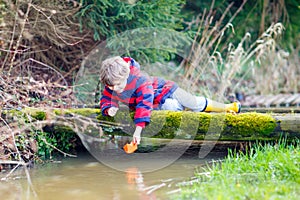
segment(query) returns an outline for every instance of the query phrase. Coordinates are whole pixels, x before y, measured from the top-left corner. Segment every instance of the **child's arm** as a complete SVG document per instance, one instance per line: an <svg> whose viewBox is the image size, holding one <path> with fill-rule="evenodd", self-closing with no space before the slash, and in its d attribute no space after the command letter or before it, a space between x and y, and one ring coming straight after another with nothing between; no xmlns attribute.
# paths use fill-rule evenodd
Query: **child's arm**
<svg viewBox="0 0 300 200"><path fill-rule="evenodd" d="M102 96L100 102L100 107L103 116L108 116L106 115L113 116L109 114L113 114L115 115L118 110L118 108L119 106L117 101L112 99L112 91L108 89L106 86L102 93Z"/></svg>
<svg viewBox="0 0 300 200"><path fill-rule="evenodd" d="M134 121L136 125L136 127L135 131L133 135L133 142L135 142L138 144L140 144L142 130L150 121L151 113L153 106L154 92L151 81L145 80L141 83L136 91L137 95L136 101L137 105L136 106L136 110L134 118Z"/></svg>
<svg viewBox="0 0 300 200"><path fill-rule="evenodd" d="M136 101L136 106L134 118L134 123L135 121L136 126L139 126L143 128L148 124L150 123L151 112L153 108L153 104L154 94L153 88L151 82L145 81L140 85L136 91L137 96Z"/></svg>
<svg viewBox="0 0 300 200"><path fill-rule="evenodd" d="M133 138L133 142L134 142L138 144L140 144L141 136L141 135L143 128L140 126L136 126L135 133L134 131Z"/></svg>

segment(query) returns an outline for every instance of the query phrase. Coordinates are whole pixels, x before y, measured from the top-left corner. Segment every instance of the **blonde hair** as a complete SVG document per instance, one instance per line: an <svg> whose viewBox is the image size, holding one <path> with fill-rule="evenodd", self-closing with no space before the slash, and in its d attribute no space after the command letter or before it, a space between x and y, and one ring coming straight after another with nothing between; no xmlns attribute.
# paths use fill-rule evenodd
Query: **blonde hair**
<svg viewBox="0 0 300 200"><path fill-rule="evenodd" d="M124 78L128 77L130 70L130 63L128 63L125 61L119 56L115 56L107 59L103 61L100 70L100 79L101 83L111 86L113 86L115 82L123 78Z"/></svg>

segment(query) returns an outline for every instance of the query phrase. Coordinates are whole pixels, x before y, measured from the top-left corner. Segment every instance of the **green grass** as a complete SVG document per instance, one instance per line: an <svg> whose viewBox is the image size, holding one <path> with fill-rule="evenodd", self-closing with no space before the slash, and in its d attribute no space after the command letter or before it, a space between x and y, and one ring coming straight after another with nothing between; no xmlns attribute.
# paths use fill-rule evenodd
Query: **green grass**
<svg viewBox="0 0 300 200"><path fill-rule="evenodd" d="M209 173L204 173L202 168L196 175L199 181L189 186L183 186L181 193L176 195L175 199L232 199L298 199L300 195L300 144L298 140L292 144L288 144L285 142L280 142L280 144L267 144L263 145L259 144L252 148L246 153L230 153L226 159L220 163L216 163L204 169L204 171Z"/></svg>

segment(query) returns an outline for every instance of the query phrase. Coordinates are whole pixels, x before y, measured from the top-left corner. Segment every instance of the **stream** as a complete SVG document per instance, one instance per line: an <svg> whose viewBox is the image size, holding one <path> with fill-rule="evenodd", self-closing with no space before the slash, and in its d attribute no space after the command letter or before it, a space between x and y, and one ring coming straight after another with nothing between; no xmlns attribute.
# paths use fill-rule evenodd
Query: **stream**
<svg viewBox="0 0 300 200"><path fill-rule="evenodd" d="M133 154L126 154L118 148L110 148L105 152L106 157L101 156L90 150L80 154L75 158L66 158L45 164L36 164L28 170L30 179L26 175L25 170L21 168L18 169L4 180L5 173L0 174L0 188L1 200L28 200L70 200L82 199L86 200L103 199L125 200L130 199L169 199L171 195L180 192L180 185L187 184L195 179L195 172L213 161L218 161L226 156L227 152L223 151L211 151L203 158L199 158L198 149L194 149L183 152L178 158L174 157L169 158L172 152L156 156L150 156L154 153L137 152ZM100 162L102 158L106 162Z"/></svg>

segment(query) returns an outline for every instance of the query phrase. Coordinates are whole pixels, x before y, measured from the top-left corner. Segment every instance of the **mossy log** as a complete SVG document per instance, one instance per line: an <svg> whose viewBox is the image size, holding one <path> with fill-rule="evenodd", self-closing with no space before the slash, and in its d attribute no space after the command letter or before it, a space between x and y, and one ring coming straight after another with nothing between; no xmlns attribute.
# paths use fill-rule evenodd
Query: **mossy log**
<svg viewBox="0 0 300 200"><path fill-rule="evenodd" d="M236 115L227 113L198 113L187 111L178 112L172 111L152 111L151 123L147 126L143 132L143 137L188 139L201 140L205 139L234 141L239 140L273 140L281 137L296 138L300 138L300 114L270 114L253 112L241 113ZM56 126L69 126L75 132L94 133L99 134L99 127L101 127L101 134L130 135L134 132L133 114L121 110L114 118L102 116L99 109L83 108L78 109L51 109L47 110L27 109L20 111L14 111L20 113L29 113L31 117L39 121L45 121Z"/></svg>
<svg viewBox="0 0 300 200"><path fill-rule="evenodd" d="M253 107L243 108L243 112L250 112L267 113L275 113L280 114L278 113L285 114L289 114L300 113L300 107L296 107L295 106L291 107Z"/></svg>

